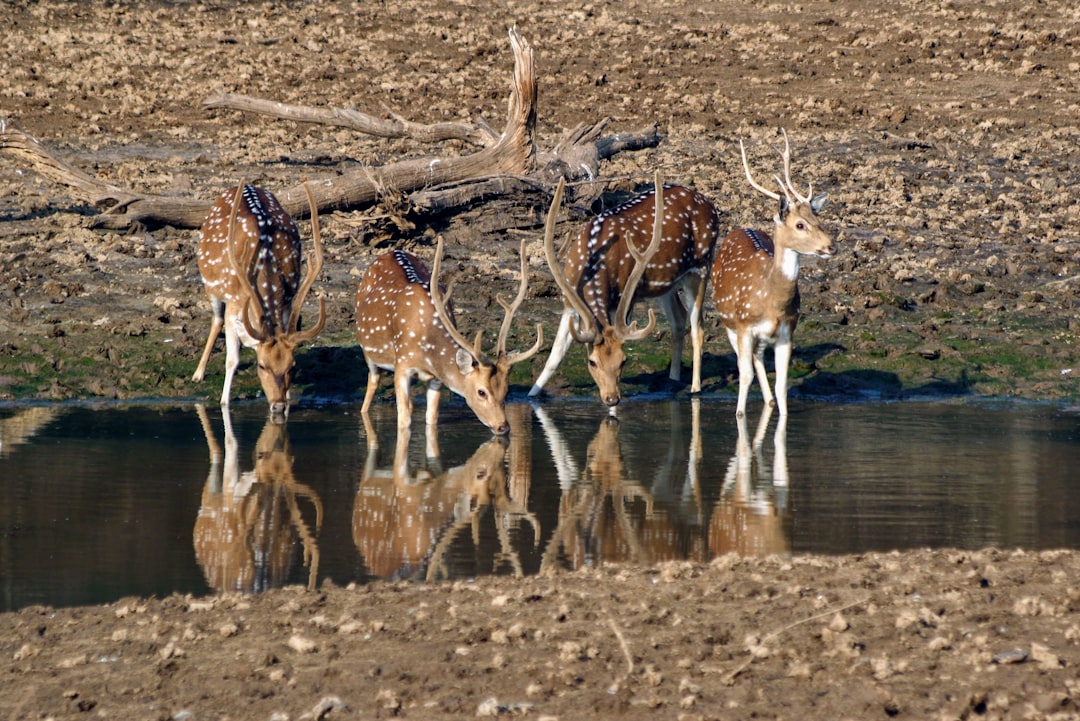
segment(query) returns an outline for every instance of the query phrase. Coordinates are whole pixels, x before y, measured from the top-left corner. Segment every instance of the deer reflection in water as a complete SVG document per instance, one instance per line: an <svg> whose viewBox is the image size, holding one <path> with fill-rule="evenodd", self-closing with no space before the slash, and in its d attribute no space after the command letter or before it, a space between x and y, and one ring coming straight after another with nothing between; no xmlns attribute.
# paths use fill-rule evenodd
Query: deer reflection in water
<svg viewBox="0 0 1080 721"><path fill-rule="evenodd" d="M237 440L233 431L229 408L222 407L225 436L223 452L214 434L205 408L199 404L196 408L209 447L211 466L203 491L201 505L194 529L194 544L197 559L209 584L218 591L258 592L284 585L294 564L297 539L303 548L303 565L309 569L308 589L315 589L319 560L317 538L323 519L323 505L317 493L295 479L286 426L268 419L256 443L253 470L241 473ZM315 509L315 529L313 533L304 518L298 503L298 497L306 497Z"/></svg>
<svg viewBox="0 0 1080 721"><path fill-rule="evenodd" d="M779 416L774 434L774 450L772 470L766 466L762 447L773 408L771 404L764 408L752 441L748 435L745 416L737 416L738 436L735 452L730 461L721 494L714 507L709 522L709 551L715 557L729 552L744 556L759 556L790 553L790 546L784 526L788 511L787 505L788 471L786 448L786 415Z"/></svg>
<svg viewBox="0 0 1080 721"><path fill-rule="evenodd" d="M651 482L637 475L625 458L619 437L620 422L611 416L603 420L588 446L584 470L579 472L560 432L543 408L535 409L552 451L562 492L559 508L559 522L545 550L541 565L541 573L551 573L564 566L576 568L607 562L626 562L649 564L671 560L704 560L705 544L698 473L701 457L699 399L692 399L694 427L688 448L679 420L680 411L677 404L671 404L672 418L667 456L661 463L641 462L637 466L653 468Z"/></svg>
<svg viewBox="0 0 1080 721"><path fill-rule="evenodd" d="M498 435L480 446L464 464L444 469L434 427L428 427L425 466L411 469L408 457L409 429L397 433L393 466L379 469L379 439L371 420L363 418L368 441L368 453L354 503L352 527L354 542L369 571L377 577L394 579L417 578L432 580L455 575L447 556L451 546L465 528L471 529L473 545L479 549L482 518L490 511L494 517L500 550L493 556L490 572L497 573L506 566L515 577L525 575L512 537L525 520L532 526L532 545L539 543L540 524L527 507L531 475L529 410L528 406L507 406L506 412L510 430L509 439ZM511 469L507 475L507 458Z"/></svg>
<svg viewBox="0 0 1080 721"><path fill-rule="evenodd" d="M59 409L51 406L41 406L28 408L0 420L0 458L7 458L17 446L27 443L31 439L42 429L59 416Z"/></svg>

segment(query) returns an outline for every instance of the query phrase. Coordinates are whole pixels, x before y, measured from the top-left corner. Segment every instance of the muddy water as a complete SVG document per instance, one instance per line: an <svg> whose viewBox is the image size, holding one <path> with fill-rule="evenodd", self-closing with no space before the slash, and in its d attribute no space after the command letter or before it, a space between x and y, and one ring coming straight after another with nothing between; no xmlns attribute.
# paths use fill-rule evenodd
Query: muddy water
<svg viewBox="0 0 1080 721"><path fill-rule="evenodd" d="M132 595L264 589L285 584L360 583L376 578L447 579L493 573L528 574L613 561L708 560L722 553L832 554L920 547L1080 547L1080 413L1047 406L924 403L798 406L784 425L752 408L746 427L738 428L729 402L627 401L615 422L591 402L510 405L510 441L494 440L460 403L445 404L437 438L428 438L419 422L407 446L396 447L392 406L377 406L373 428L365 428L354 406L299 407L284 428L266 424L262 404L239 405L226 418L220 409L155 405L116 407L58 406L0 409L0 608L98 603Z"/></svg>

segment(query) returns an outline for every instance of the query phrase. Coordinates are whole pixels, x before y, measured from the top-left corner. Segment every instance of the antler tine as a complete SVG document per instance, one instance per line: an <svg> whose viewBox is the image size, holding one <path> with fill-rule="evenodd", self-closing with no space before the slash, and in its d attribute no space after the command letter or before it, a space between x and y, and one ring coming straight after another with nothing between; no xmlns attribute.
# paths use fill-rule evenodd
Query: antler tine
<svg viewBox="0 0 1080 721"><path fill-rule="evenodd" d="M311 216L313 243L314 247L308 263L308 272L295 298L289 324L288 335L295 334L298 326L302 306L311 287L321 271L323 260L321 237L318 220L318 209L308 183L304 181L303 186L308 198ZM315 337L323 328L326 320L325 311L325 302L324 298L319 298L320 313L316 325L299 335L297 340L309 340Z"/></svg>
<svg viewBox="0 0 1080 721"><path fill-rule="evenodd" d="M648 312L649 321L644 329L638 330L636 321L627 325L626 318L629 313L638 284L643 276L648 264L659 249L662 238L664 216L663 187L660 171L656 171L654 177L654 190L655 205L653 235L650 243L644 253L639 253L630 241L625 245L636 262L623 290L614 321L614 325L619 335L625 340L639 339L651 333L655 323L655 312L650 308Z"/></svg>
<svg viewBox="0 0 1080 721"><path fill-rule="evenodd" d="M512 303L508 305L502 295L496 295L496 300L506 311L498 338L497 349L497 357L505 356L510 363L516 363L527 359L539 351L542 344L543 337L541 324L537 323L537 341L531 349L520 353L506 354L506 341L512 319L514 315L526 296L528 272L525 240L523 239L520 246L521 280L517 295Z"/></svg>
<svg viewBox="0 0 1080 721"><path fill-rule="evenodd" d="M439 286L438 277L440 273L443 254L443 241L441 237L437 241L437 246L429 282L429 293L433 304L443 327L451 337L460 347L470 350L477 359L481 358L481 352L480 347L482 335L482 331L478 333L474 344L465 338L456 327L453 317L446 309L444 298Z"/></svg>
<svg viewBox="0 0 1080 721"><path fill-rule="evenodd" d="M780 194L768 190L756 182L753 178L748 163L744 143L740 139L740 148L743 165L746 177L750 186L774 200L780 200ZM783 188L783 184L780 182L781 188Z"/></svg>
<svg viewBox="0 0 1080 721"><path fill-rule="evenodd" d="M790 173L790 163L791 159L790 148L786 129L781 128L785 143L784 151L780 154L783 160L784 176L784 182L780 185L785 189L785 193L789 191L797 201L804 203L809 203L812 195L812 185L809 187L810 195L804 196L800 195L792 183Z"/></svg>
<svg viewBox="0 0 1080 721"><path fill-rule="evenodd" d="M242 178L237 186L230 212L226 245L227 256L245 297L240 317L246 330L251 337L261 342L267 338L262 327L262 318L264 311L261 299L255 292L250 281L248 264L241 266L236 257L235 242L235 234L236 218L246 181ZM253 299L260 309L260 321L258 330L253 326L250 320L250 305Z"/></svg>
<svg viewBox="0 0 1080 721"><path fill-rule="evenodd" d="M544 246L547 263L555 281L561 291L565 302L578 316L578 324L570 323L571 333L578 343L592 343L597 335L597 328L591 311L581 298L577 291L567 280L563 272L554 247L555 220L565 192L565 178L560 178L545 224Z"/></svg>

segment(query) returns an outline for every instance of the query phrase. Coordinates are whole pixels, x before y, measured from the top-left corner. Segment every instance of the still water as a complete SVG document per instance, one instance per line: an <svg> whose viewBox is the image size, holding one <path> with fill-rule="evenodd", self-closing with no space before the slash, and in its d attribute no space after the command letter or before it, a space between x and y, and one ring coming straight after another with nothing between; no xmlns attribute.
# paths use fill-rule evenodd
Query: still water
<svg viewBox="0 0 1080 721"><path fill-rule="evenodd" d="M420 419L407 446L395 449L394 406L380 403L367 429L353 404L295 408L286 426L268 425L264 403L238 405L226 416L219 407L157 405L0 407L0 611L36 604L59 606L107 602L122 597L237 589L256 591L285 584L360 583L376 578L448 579L491 574L528 574L616 561L708 560L721 553L833 554L921 547L1080 548L1080 413L1049 406L934 403L798 405L784 425L752 406L746 426L738 429L730 401L625 401L615 422L593 401L508 405L512 429L508 442L495 440L461 403L444 404L437 438L427 438Z"/></svg>

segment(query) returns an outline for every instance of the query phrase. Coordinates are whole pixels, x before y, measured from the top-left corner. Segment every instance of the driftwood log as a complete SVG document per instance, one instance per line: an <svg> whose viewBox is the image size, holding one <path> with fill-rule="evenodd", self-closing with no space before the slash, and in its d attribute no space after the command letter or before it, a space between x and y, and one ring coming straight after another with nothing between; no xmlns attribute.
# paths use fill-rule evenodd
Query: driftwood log
<svg viewBox="0 0 1080 721"><path fill-rule="evenodd" d="M221 92L203 101L204 109L223 108L268 114L295 121L335 125L386 138L415 138L422 141L461 140L480 149L462 156L416 158L377 167L366 167L331 177L314 178L309 181L319 211L357 209L373 204L389 191L406 196L411 212L443 214L478 200L532 192L547 194L561 176L570 181L599 178L600 163L620 152L655 147L661 141L655 125L635 133L602 137L608 119L570 129L550 152L537 151L535 139L537 86L531 46L513 29L509 34L514 57L513 83L505 128L500 134L482 122L476 124L460 123L416 124L394 115L388 121L355 110L325 109L289 105ZM140 225L195 228L201 225L213 200L141 194L109 184L69 164L24 132L0 123L0 152L13 156L53 182L74 189L76 196L103 210L92 222L93 227L119 229ZM296 218L309 215L307 197L301 183L275 193L287 211Z"/></svg>

